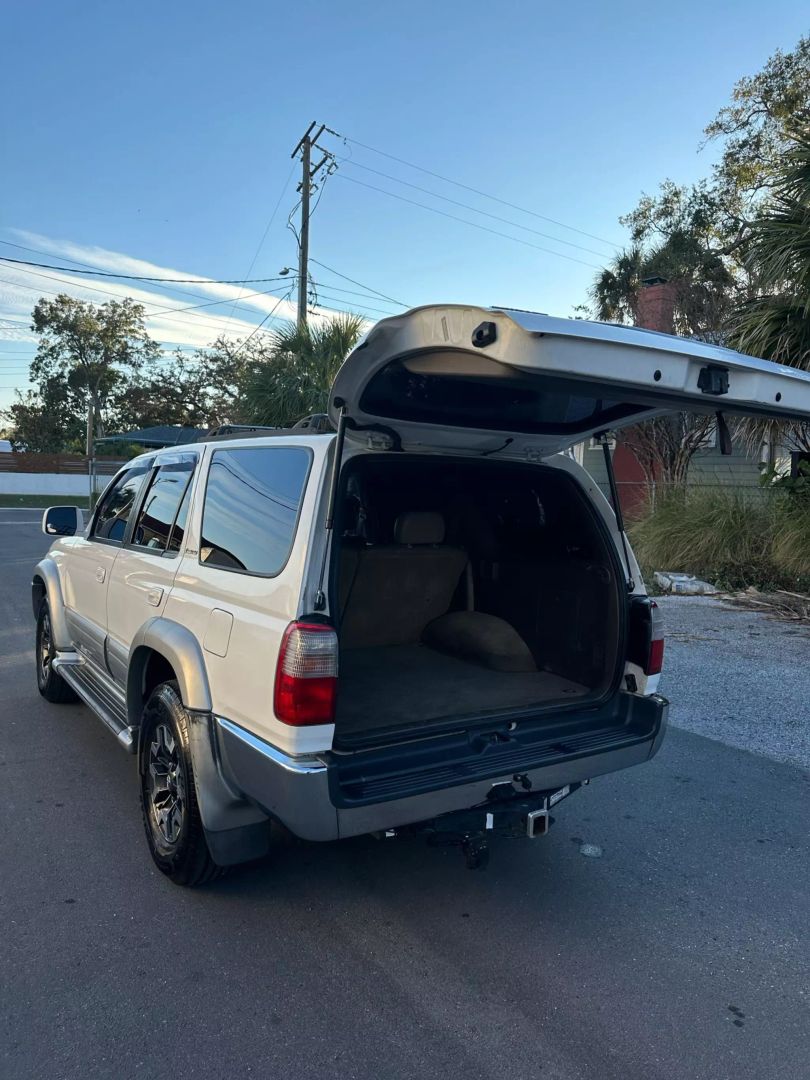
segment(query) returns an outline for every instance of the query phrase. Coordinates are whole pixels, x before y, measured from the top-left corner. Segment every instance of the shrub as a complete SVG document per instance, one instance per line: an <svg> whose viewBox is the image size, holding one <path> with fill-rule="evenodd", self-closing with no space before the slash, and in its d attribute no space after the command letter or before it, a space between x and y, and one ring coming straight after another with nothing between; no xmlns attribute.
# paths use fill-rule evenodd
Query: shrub
<svg viewBox="0 0 810 1080"><path fill-rule="evenodd" d="M763 590L783 588L802 590L810 587L810 499L768 487L748 490L693 487L659 498L654 510L627 526L634 549L647 577L654 570L684 571L702 577L723 588L738 589L754 586Z"/></svg>

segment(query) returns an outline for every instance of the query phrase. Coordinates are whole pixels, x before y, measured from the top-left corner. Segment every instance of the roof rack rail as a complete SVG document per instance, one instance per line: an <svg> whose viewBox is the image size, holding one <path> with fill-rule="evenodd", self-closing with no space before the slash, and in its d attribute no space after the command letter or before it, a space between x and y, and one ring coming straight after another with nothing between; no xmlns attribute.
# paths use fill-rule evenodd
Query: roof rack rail
<svg viewBox="0 0 810 1080"><path fill-rule="evenodd" d="M334 429L326 416L327 425L309 424L299 421L293 427L278 427L255 425L237 425L226 424L211 429L208 433L201 435L197 441L223 441L241 439L274 437L287 436L292 434L299 435L305 432L313 434L334 434Z"/></svg>

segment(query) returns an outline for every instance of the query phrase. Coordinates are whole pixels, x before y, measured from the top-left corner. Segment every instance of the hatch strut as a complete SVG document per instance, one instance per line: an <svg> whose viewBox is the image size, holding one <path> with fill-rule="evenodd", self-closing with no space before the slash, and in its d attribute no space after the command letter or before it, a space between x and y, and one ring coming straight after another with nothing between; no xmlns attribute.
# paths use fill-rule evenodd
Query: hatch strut
<svg viewBox="0 0 810 1080"><path fill-rule="evenodd" d="M326 605L326 599L324 589L324 582L327 558L329 550L329 535L333 528L335 507L347 422L347 407L344 399L336 397L333 404L340 409L339 415L332 467L324 528L326 534L317 590L315 595L314 606L316 611L322 611Z"/></svg>
<svg viewBox="0 0 810 1080"><path fill-rule="evenodd" d="M621 540L623 553L627 571L627 591L632 593L635 589L635 583L633 579L625 533L623 517L611 455L606 432L601 432L595 436L602 446L608 480L617 527Z"/></svg>

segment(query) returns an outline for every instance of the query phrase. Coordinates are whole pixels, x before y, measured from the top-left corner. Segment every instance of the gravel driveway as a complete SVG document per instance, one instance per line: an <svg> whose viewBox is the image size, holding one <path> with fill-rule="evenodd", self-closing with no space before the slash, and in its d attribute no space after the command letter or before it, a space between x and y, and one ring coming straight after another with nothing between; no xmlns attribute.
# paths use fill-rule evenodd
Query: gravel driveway
<svg viewBox="0 0 810 1080"><path fill-rule="evenodd" d="M730 745L766 755L776 760L810 769L810 725L807 718L810 699L810 625L773 619L764 614L733 608L710 597L657 597L665 621L666 643L661 692L672 700L670 723Z"/></svg>

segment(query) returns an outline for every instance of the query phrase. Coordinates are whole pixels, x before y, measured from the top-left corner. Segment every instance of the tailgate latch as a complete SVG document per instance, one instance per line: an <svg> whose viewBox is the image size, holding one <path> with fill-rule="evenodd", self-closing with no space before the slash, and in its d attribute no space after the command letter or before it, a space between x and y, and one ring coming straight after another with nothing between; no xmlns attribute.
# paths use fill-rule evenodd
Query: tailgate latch
<svg viewBox="0 0 810 1080"><path fill-rule="evenodd" d="M717 396L721 396L729 392L729 374L726 368L713 365L707 365L700 370L697 384L702 393Z"/></svg>

